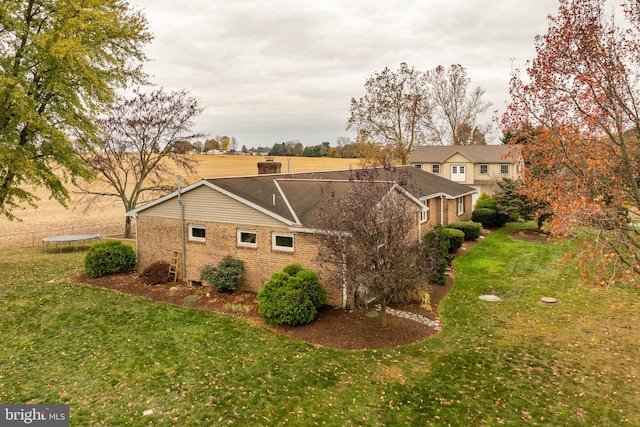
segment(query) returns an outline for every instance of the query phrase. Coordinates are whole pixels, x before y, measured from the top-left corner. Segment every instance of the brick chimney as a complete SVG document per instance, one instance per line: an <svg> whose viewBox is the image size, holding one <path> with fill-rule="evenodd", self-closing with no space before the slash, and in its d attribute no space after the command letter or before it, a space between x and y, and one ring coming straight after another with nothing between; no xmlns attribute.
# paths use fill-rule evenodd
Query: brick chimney
<svg viewBox="0 0 640 427"><path fill-rule="evenodd" d="M281 173L281 162L275 162L273 158L266 157L266 161L260 162L257 163L258 169L258 174L277 174Z"/></svg>

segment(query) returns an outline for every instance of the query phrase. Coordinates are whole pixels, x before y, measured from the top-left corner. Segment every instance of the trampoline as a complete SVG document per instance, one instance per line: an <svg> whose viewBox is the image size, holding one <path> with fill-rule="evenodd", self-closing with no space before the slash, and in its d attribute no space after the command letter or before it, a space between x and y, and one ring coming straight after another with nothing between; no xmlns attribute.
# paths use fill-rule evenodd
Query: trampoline
<svg viewBox="0 0 640 427"><path fill-rule="evenodd" d="M47 237L43 238L43 251L49 252L50 247L58 248L61 253L64 247L72 248L73 246L74 252L78 250L78 244L91 241L102 241L102 234L75 234L73 235L62 235Z"/></svg>

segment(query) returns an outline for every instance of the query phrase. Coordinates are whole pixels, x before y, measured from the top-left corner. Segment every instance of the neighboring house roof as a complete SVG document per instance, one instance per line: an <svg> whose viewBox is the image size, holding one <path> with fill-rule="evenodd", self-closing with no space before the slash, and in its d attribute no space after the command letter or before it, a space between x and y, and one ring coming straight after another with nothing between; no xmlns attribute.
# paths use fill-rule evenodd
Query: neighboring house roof
<svg viewBox="0 0 640 427"><path fill-rule="evenodd" d="M474 163L494 163L519 161L521 147L517 145L455 145L451 146L419 146L414 149L408 160L409 163L444 163L451 157L456 154L462 155Z"/></svg>
<svg viewBox="0 0 640 427"><path fill-rule="evenodd" d="M315 213L330 194L347 194L353 183L349 180L355 173L351 170L336 170L315 172L259 175L240 177L228 177L202 180L183 189L181 195L203 185L225 194L270 216L290 225L313 227ZM387 170L376 168L375 185L383 185L391 189L396 188L417 203L433 197L455 198L474 193L475 189L443 178L410 166L401 166ZM137 213L177 196L177 191L126 213L134 217ZM362 182L361 185L371 185L371 182Z"/></svg>

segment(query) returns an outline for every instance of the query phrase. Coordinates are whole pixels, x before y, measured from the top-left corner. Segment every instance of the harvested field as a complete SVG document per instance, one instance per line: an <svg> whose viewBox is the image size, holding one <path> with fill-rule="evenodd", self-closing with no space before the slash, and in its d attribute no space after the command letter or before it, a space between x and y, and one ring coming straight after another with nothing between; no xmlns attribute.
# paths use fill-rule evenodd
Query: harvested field
<svg viewBox="0 0 640 427"><path fill-rule="evenodd" d="M40 198L37 209L29 208L14 213L21 221L9 221L5 217L0 218L0 249L35 246L41 245L42 238L52 235L86 233L100 233L104 235L116 235L122 232L124 225L124 209L120 200L106 196L90 207L83 202L75 187L69 186L69 190L73 193L71 202L68 209L49 199L49 194L42 188L35 192ZM257 162L264 161L264 157L235 155L195 155L198 162L195 175L183 174L183 183L187 185L203 178L251 175L257 174ZM352 166L357 167L357 159L342 159L320 158L292 157L289 163L285 157L275 157L274 160L282 163L282 172L297 172L339 169L346 169ZM175 181L179 170L175 170L172 176L167 177L167 181Z"/></svg>

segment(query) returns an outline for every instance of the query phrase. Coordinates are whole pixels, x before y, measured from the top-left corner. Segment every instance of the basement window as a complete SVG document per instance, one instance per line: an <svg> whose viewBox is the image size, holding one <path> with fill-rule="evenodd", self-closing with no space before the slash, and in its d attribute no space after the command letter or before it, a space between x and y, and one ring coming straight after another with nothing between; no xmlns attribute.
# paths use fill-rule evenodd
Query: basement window
<svg viewBox="0 0 640 427"><path fill-rule="evenodd" d="M292 252L294 251L294 238L293 234L273 233L272 236L272 249L274 250Z"/></svg>
<svg viewBox="0 0 640 427"><path fill-rule="evenodd" d="M237 230L237 245L245 247L257 247L257 232L254 230Z"/></svg>
<svg viewBox="0 0 640 427"><path fill-rule="evenodd" d="M206 240L206 229L204 226L192 225L190 223L189 228L189 240L192 241L201 242L205 242Z"/></svg>

